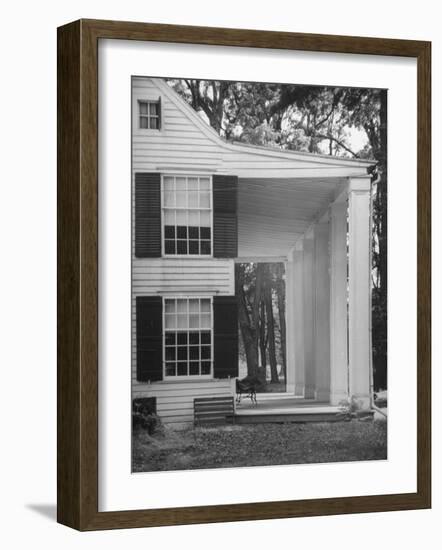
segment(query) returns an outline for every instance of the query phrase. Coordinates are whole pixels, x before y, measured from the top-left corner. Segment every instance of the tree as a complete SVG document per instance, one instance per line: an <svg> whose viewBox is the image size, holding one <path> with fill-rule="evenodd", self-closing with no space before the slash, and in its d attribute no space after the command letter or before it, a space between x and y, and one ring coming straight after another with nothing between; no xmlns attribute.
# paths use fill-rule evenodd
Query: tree
<svg viewBox="0 0 442 550"><path fill-rule="evenodd" d="M273 290L271 269L269 264L258 264L264 266L265 274L264 292L263 295L265 306L267 323L268 343L269 360L271 377L271 383L278 383L279 381L277 366L275 336L275 327L273 309L272 289Z"/></svg>
<svg viewBox="0 0 442 550"><path fill-rule="evenodd" d="M285 289L284 270L284 266L281 262L275 265L276 271L276 277L275 281L276 287L276 294L279 316L280 345L282 362L282 367L285 383L287 380L286 335L286 327L285 304Z"/></svg>

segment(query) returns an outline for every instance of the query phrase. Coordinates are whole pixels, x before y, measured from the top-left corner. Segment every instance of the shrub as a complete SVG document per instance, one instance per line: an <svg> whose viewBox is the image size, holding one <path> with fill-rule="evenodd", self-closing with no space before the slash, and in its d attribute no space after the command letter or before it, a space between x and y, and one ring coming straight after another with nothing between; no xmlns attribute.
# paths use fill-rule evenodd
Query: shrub
<svg viewBox="0 0 442 550"><path fill-rule="evenodd" d="M162 424L160 419L156 413L156 404L154 398L137 398L133 400L132 415L132 423L133 429L142 429L147 431L149 435L162 431Z"/></svg>

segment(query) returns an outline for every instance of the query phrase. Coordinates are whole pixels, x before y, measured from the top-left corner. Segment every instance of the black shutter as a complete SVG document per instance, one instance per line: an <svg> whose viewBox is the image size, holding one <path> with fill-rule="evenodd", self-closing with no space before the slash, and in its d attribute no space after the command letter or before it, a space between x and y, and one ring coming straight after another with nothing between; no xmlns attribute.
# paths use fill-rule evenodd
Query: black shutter
<svg viewBox="0 0 442 550"><path fill-rule="evenodd" d="M135 173L135 256L139 258L157 257L161 257L161 175L158 173Z"/></svg>
<svg viewBox="0 0 442 550"><path fill-rule="evenodd" d="M237 298L234 296L214 296L213 301L214 329L214 378L238 377L238 321Z"/></svg>
<svg viewBox="0 0 442 550"><path fill-rule="evenodd" d="M213 251L214 257L227 258L237 257L238 253L237 205L237 194L238 180L237 176L213 175L212 181L213 185Z"/></svg>
<svg viewBox="0 0 442 550"><path fill-rule="evenodd" d="M161 380L163 371L162 364L162 298L157 296L138 296L136 299L136 338L137 380L145 382Z"/></svg>
<svg viewBox="0 0 442 550"><path fill-rule="evenodd" d="M161 130L162 116L162 110L161 95L158 100L158 114L159 118L158 119L158 130Z"/></svg>

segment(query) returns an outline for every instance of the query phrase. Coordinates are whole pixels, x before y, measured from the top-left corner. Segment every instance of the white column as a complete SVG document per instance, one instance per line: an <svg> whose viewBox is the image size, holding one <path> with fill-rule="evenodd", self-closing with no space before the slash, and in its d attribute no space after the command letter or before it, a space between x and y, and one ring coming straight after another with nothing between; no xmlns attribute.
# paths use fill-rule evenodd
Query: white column
<svg viewBox="0 0 442 550"><path fill-rule="evenodd" d="M295 395L295 322L294 318L295 314L294 293L294 289L295 285L294 280L294 264L292 255L290 252L285 266L286 280L286 347L287 369L286 392Z"/></svg>
<svg viewBox="0 0 442 550"><path fill-rule="evenodd" d="M304 349L304 315L303 262L303 239L301 239L289 254L286 269L286 297L287 305L286 309L287 337L287 391L301 397L304 395L305 378Z"/></svg>
<svg viewBox="0 0 442 550"><path fill-rule="evenodd" d="M314 341L314 293L314 233L312 228L307 231L304 237L303 258L303 289L304 293L303 298L304 337L304 354L305 384L304 397L310 399L315 398L316 383L315 368Z"/></svg>
<svg viewBox="0 0 442 550"><path fill-rule="evenodd" d="M316 387L316 399L320 401L329 401L330 395L330 292L329 269L329 223L328 216L317 223L314 228L315 240L315 251L314 255L315 259L314 292L314 349L315 365Z"/></svg>
<svg viewBox="0 0 442 550"><path fill-rule="evenodd" d="M350 395L355 398L362 408L368 407L370 402L370 340L369 336L371 309L370 299L371 245L370 196L370 177L361 177L359 178L349 178L349 377Z"/></svg>
<svg viewBox="0 0 442 550"><path fill-rule="evenodd" d="M348 344L347 323L347 200L342 200L331 205L330 211L331 221L330 252L330 372L331 377L330 384L330 401L332 405L337 405L348 397L348 361L347 348Z"/></svg>

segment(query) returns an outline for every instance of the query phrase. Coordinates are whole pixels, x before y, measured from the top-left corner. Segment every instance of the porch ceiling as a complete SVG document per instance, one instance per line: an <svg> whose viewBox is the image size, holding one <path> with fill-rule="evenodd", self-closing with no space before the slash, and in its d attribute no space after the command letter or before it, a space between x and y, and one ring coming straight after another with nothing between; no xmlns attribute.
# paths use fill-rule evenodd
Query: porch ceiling
<svg viewBox="0 0 442 550"><path fill-rule="evenodd" d="M238 254L240 258L269 257L277 257L286 256L298 238L304 233L314 220L320 216L339 193L345 184L345 178L240 178L238 188L238 221L239 249Z"/></svg>

